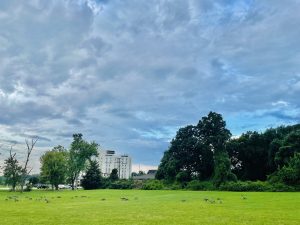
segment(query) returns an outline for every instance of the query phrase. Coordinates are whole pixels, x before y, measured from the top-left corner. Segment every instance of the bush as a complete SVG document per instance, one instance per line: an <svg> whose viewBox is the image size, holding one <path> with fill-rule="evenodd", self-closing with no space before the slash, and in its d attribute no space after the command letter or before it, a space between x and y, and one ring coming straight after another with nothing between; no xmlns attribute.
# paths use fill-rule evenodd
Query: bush
<svg viewBox="0 0 300 225"><path fill-rule="evenodd" d="M111 189L132 189L133 187L133 181L131 180L119 180L109 183L107 187Z"/></svg>
<svg viewBox="0 0 300 225"><path fill-rule="evenodd" d="M213 190L215 189L213 183L208 181L204 181L194 180L192 181L191 181L187 184L186 189L193 190L205 190L203 191L209 190Z"/></svg>
<svg viewBox="0 0 300 225"><path fill-rule="evenodd" d="M133 180L133 184L132 188L135 189L142 189L142 187L145 182L141 180Z"/></svg>
<svg viewBox="0 0 300 225"><path fill-rule="evenodd" d="M272 191L277 192L289 192L296 191L298 190L294 187L289 186L282 183L276 183L272 184Z"/></svg>
<svg viewBox="0 0 300 225"><path fill-rule="evenodd" d="M142 187L143 190L160 190L164 189L164 186L162 181L158 180L149 180L145 182Z"/></svg>
<svg viewBox="0 0 300 225"><path fill-rule="evenodd" d="M241 182L243 181L239 181L237 182L229 182L222 184L219 188L219 190L226 191L235 191L242 192L251 191L260 192L267 191L271 191L273 190L272 185L266 182L259 181L251 182L253 181L249 181Z"/></svg>
<svg viewBox="0 0 300 225"><path fill-rule="evenodd" d="M185 171L183 171L179 172L176 176L176 181L180 183L184 183L190 181L191 179L191 177L189 173Z"/></svg>
<svg viewBox="0 0 300 225"><path fill-rule="evenodd" d="M174 183L170 185L163 185L166 187L163 189L175 190L179 190L183 189L183 185L179 183Z"/></svg>

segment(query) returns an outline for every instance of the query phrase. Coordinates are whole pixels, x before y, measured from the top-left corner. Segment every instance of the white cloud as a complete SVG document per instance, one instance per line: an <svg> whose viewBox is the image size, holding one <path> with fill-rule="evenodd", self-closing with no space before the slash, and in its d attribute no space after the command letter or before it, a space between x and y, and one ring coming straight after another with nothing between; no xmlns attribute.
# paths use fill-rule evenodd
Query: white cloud
<svg viewBox="0 0 300 225"><path fill-rule="evenodd" d="M132 155L135 162L148 165L158 164L163 152L168 146L178 127L191 123L195 124L203 115L212 110L222 113L236 135L247 129L264 128L272 124L298 122L299 118L299 65L300 53L299 39L300 3L292 0L287 4L277 0L270 5L268 1L209 1L205 0L171 1L113 0L43 1L39 0L25 1L12 1L0 2L0 134L3 139L21 140L24 134L38 134L51 140L51 142L41 141L39 145L46 148L59 144L70 145L72 133L82 132L87 139L97 141L104 148L112 148Z"/></svg>
<svg viewBox="0 0 300 225"><path fill-rule="evenodd" d="M273 105L271 106L281 106L285 107L289 105L289 103L288 102L279 100L280 101L270 103Z"/></svg>

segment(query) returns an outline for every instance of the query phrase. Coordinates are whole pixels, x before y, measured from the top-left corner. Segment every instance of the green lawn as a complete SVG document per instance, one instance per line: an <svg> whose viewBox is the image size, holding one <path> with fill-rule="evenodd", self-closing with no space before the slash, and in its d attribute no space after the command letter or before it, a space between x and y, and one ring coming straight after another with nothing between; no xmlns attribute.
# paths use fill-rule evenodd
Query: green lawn
<svg viewBox="0 0 300 225"><path fill-rule="evenodd" d="M257 193L211 192L175 191L152 191L130 190L97 190L93 191L60 191L56 192L48 191L35 191L28 193L13 193L6 191L0 191L0 225L26 224L30 225L37 224L57 225L78 224L107 224L111 225L124 224L132 225L137 224L160 224L167 225L176 224L180 225L187 224L231 224L268 224L272 225L281 224L300 224L300 193ZM205 202L205 198L210 199ZM124 200L120 198L128 198Z"/></svg>

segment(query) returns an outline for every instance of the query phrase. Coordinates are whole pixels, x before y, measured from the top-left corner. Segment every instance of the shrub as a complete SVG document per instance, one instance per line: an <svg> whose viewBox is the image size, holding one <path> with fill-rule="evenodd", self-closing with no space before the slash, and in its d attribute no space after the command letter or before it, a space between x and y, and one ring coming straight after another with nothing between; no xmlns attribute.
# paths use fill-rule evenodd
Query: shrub
<svg viewBox="0 0 300 225"><path fill-rule="evenodd" d="M143 190L160 190L164 189L164 186L162 181L158 180L149 180L145 182L142 187Z"/></svg>
<svg viewBox="0 0 300 225"><path fill-rule="evenodd" d="M193 190L213 190L215 189L213 183L208 181L204 181L195 180L191 181L187 184L186 189Z"/></svg>
<svg viewBox="0 0 300 225"><path fill-rule="evenodd" d="M175 190L181 190L183 187L183 185L179 183L174 183L172 184L167 186L166 184L164 189Z"/></svg>
<svg viewBox="0 0 300 225"><path fill-rule="evenodd" d="M282 183L276 183L272 184L272 191L277 192L289 192L296 191L298 190L294 187L292 187Z"/></svg>
<svg viewBox="0 0 300 225"><path fill-rule="evenodd" d="M226 191L236 191L240 192L251 191L261 192L266 191L272 191L272 185L266 182L259 181L251 182L253 181L249 181L241 182L243 181L240 181L236 182L229 182L222 184L219 188L219 190Z"/></svg>
<svg viewBox="0 0 300 225"><path fill-rule="evenodd" d="M191 179L191 178L190 174L186 171L183 171L179 172L176 176L176 181L180 183L184 183L190 181Z"/></svg>
<svg viewBox="0 0 300 225"><path fill-rule="evenodd" d="M108 188L113 189L132 189L133 187L133 181L131 180L118 180L113 182L112 182L108 184Z"/></svg>

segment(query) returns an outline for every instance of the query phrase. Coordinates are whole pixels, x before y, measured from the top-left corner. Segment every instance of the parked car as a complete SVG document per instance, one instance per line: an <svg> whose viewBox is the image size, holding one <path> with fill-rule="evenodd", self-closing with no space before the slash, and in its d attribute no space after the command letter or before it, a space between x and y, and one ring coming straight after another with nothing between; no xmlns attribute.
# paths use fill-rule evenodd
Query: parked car
<svg viewBox="0 0 300 225"><path fill-rule="evenodd" d="M63 184L59 184L58 187L60 189L71 189L71 186L69 185Z"/></svg>
<svg viewBox="0 0 300 225"><path fill-rule="evenodd" d="M36 188L39 189L48 189L49 187L49 185L45 184L40 184L40 183L36 185Z"/></svg>

